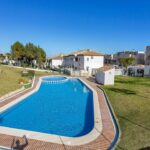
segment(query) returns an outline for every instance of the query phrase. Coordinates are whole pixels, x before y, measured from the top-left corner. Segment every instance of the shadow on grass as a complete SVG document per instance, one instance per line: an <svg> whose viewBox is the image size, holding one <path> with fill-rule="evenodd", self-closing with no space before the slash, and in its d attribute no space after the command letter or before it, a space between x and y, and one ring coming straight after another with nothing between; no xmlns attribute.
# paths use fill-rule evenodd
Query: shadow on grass
<svg viewBox="0 0 150 150"><path fill-rule="evenodd" d="M114 82L118 83L125 84L136 84L136 81L134 80L117 80Z"/></svg>
<svg viewBox="0 0 150 150"><path fill-rule="evenodd" d="M125 79L119 79L115 80L115 83L125 84L129 84L133 85L137 84L135 85L141 85L145 86L150 87L150 85L149 78L146 78L136 77L136 79L132 80L134 79L129 79L123 80Z"/></svg>
<svg viewBox="0 0 150 150"><path fill-rule="evenodd" d="M114 92L125 94L130 95L136 95L136 92L131 90L126 89L114 88L113 87L108 89Z"/></svg>
<svg viewBox="0 0 150 150"><path fill-rule="evenodd" d="M115 92L128 95L134 95L138 96L147 100L150 100L150 97L145 96L141 95L134 91L133 90L123 89L111 87L107 89L110 89L108 90Z"/></svg>
<svg viewBox="0 0 150 150"><path fill-rule="evenodd" d="M129 122L132 124L142 128L148 131L150 131L150 128L148 128L144 126L133 121L123 116L118 115L120 116L118 117Z"/></svg>

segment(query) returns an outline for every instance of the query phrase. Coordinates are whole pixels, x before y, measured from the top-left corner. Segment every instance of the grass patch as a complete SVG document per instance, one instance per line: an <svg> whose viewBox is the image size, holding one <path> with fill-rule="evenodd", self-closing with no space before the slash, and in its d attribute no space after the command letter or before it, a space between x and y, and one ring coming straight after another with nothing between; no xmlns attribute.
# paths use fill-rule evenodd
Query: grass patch
<svg viewBox="0 0 150 150"><path fill-rule="evenodd" d="M23 82L28 83L29 79L31 79L31 77L29 76L22 76L22 73L23 69L21 69L5 66L0 65L0 97L8 93L16 90L22 87L23 86L18 83L21 81L25 81ZM43 72L35 71L35 76L51 75L57 74L59 73L48 73L47 71ZM31 86L27 85L24 87L27 88Z"/></svg>
<svg viewBox="0 0 150 150"><path fill-rule="evenodd" d="M16 90L22 87L23 86L19 84L20 79L21 80L25 80L23 81L28 82L28 78L24 77L22 77L21 72L19 69L4 67L5 66L0 66L0 97L8 93Z"/></svg>
<svg viewBox="0 0 150 150"><path fill-rule="evenodd" d="M102 86L105 90L109 98L110 102L111 103L118 118L122 134L121 137L118 147L115 149L121 149L119 148L130 150L135 150L143 148L150 148L150 87L150 78L129 77L123 76L117 76L115 80L115 85L113 86Z"/></svg>

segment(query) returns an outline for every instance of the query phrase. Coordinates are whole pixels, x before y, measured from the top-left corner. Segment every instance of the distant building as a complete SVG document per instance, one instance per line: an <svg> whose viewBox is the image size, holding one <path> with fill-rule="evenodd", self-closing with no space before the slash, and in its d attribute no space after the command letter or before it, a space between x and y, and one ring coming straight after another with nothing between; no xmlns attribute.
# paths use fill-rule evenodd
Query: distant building
<svg viewBox="0 0 150 150"><path fill-rule="evenodd" d="M114 54L105 54L104 59L104 64L114 64L115 66L116 62L116 55Z"/></svg>
<svg viewBox="0 0 150 150"><path fill-rule="evenodd" d="M150 46L148 46L146 47L145 56L145 63L146 65L150 65Z"/></svg>
<svg viewBox="0 0 150 150"><path fill-rule="evenodd" d="M140 64L143 65L145 64L145 53L142 51L137 51L136 55L135 56L135 64L138 65Z"/></svg>
<svg viewBox="0 0 150 150"><path fill-rule="evenodd" d="M127 69L127 74L130 76L142 76L143 78L144 74L144 70L145 66L143 65L132 65L134 66L129 66Z"/></svg>
<svg viewBox="0 0 150 150"><path fill-rule="evenodd" d="M75 70L83 70L89 73L90 74L91 74L98 68L103 67L104 61L104 55L101 53L96 52L89 49L84 49L86 50L77 51L68 55L64 57L64 62L63 66L67 68L73 68Z"/></svg>
<svg viewBox="0 0 150 150"><path fill-rule="evenodd" d="M105 62L104 60L105 64L107 64L120 65L120 64L119 60L123 58L133 58L135 59L134 64L144 64L145 62L144 57L145 59L145 55L144 52L140 51L123 51L121 52L117 52L116 54L106 55L105 56Z"/></svg>
<svg viewBox="0 0 150 150"><path fill-rule="evenodd" d="M63 65L64 57L64 55L58 55L58 56L47 58L48 67L49 66L53 68L58 67Z"/></svg>

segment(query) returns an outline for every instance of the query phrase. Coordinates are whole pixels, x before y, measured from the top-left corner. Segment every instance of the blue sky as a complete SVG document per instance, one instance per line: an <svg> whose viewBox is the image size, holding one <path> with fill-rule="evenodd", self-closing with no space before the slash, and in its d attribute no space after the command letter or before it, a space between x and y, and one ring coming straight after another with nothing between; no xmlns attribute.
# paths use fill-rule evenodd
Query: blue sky
<svg viewBox="0 0 150 150"><path fill-rule="evenodd" d="M48 56L56 55L62 53L68 53L75 50L87 48L106 53L113 53L120 50L130 50L134 49L139 50L144 50L146 45L150 45L150 0L0 0L0 52L8 52L12 43L18 40L24 44L29 41L39 45L44 48Z"/></svg>

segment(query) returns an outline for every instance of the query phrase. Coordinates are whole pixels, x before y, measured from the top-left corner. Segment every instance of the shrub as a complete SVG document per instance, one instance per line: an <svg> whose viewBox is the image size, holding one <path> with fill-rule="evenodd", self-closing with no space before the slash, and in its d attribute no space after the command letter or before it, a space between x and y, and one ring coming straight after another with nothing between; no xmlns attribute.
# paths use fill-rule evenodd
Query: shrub
<svg viewBox="0 0 150 150"><path fill-rule="evenodd" d="M25 77L30 77L30 78L34 77L35 73L35 71L29 70L23 70L22 72L22 76Z"/></svg>
<svg viewBox="0 0 150 150"><path fill-rule="evenodd" d="M27 80L26 80L22 78L19 79L19 84L23 84L28 83Z"/></svg>

